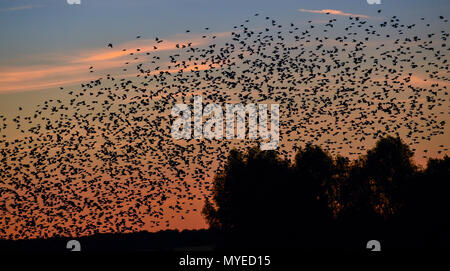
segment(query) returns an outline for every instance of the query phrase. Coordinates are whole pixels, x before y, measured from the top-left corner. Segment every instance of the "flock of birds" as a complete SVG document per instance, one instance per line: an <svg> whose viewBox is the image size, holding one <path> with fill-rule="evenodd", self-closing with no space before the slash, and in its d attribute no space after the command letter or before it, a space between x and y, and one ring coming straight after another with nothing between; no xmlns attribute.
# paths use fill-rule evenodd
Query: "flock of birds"
<svg viewBox="0 0 450 271"><path fill-rule="evenodd" d="M332 14L326 23L313 22L281 24L274 19L255 14L253 18L235 26L231 32L219 37L206 28L202 43L195 47L192 42L179 43L168 51L157 50L166 41L155 37L153 49L146 51L140 48L124 48L128 58L120 72L103 75L78 87L61 87L62 99L48 99L27 114L25 108L19 108L17 116L11 120L0 114L0 238L17 239L38 237L90 235L99 232L126 232L170 228L173 222L199 210L204 198L209 196L213 176L224 163L230 148L242 149L256 144L255 140L174 140L171 135L171 108L178 103L192 104L193 95L202 95L204 103L280 103L280 155L287 157L306 143L319 144L333 154L344 153L355 156L362 154L378 138L388 134L401 136L415 149L416 145L429 141L435 136L443 135L449 108L448 20L443 17L436 18L433 27L422 17L416 24L404 25L396 15L380 21L355 17L337 19ZM17 131L13 139L5 134L8 128ZM104 49L115 50L118 46L107 42ZM87 72L97 74L94 63ZM438 153L447 153L448 149L441 145Z"/></svg>

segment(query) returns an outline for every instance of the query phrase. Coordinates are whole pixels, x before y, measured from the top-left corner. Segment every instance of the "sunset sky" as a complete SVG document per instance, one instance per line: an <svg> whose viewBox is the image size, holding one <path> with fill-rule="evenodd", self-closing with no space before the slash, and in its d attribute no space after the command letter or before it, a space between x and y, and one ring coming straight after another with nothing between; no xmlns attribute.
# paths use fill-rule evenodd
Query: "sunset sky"
<svg viewBox="0 0 450 271"><path fill-rule="evenodd" d="M378 9L400 16L403 23L415 23L423 17L430 23L437 22L439 15L449 14L450 2L443 0L424 1L410 0L382 1L382 5L369 5L366 0L282 1L221 1L199 0L176 1L102 0L85 0L79 5L69 5L65 0L0 0L0 7L0 98L0 112L7 116L14 116L18 106L36 105L50 97L57 98L60 94L56 91L60 86L69 87L101 77L108 73L119 74L128 53L121 48L139 47L143 51L151 52L156 44L155 38L163 39L164 43L158 46L158 53L173 52L175 44L191 42L195 46L207 45L212 39L201 39L202 35L216 35L218 39L229 37L233 27L242 23L257 13L275 18L283 25L291 22L303 24L309 19L318 24L323 24L328 18L325 12L339 17L360 16L375 24L380 23L385 17L377 13ZM416 76L417 83L423 85L422 79ZM114 49L106 48L109 43L114 44ZM94 66L94 73L89 72L90 66ZM255 23L255 27L261 26Z"/></svg>
<svg viewBox="0 0 450 271"><path fill-rule="evenodd" d="M450 3L444 0L422 1L418 0L390 1L383 1L381 5L369 5L365 0L329 1L229 1L191 0L184 1L92 0L84 0L81 5L69 5L65 0L1 0L0 5L0 34L2 38L0 44L0 94L51 89L63 85L75 84L94 76L88 74L87 68L95 64L97 73L103 69L121 66L120 57L125 55L119 50L136 43L136 36L140 35L142 40L153 40L157 37L176 43L195 39L199 41L205 27L210 27L209 33L226 33L233 30L233 26L259 12L263 16L271 16L283 23L326 19L325 11L338 16L364 16L373 20L382 20L376 11L382 9L402 16L403 22L415 21L420 17L428 17L432 21L438 20L436 14L448 14ZM115 51L107 50L106 45L111 42L115 45ZM185 33L188 28L191 32Z"/></svg>
<svg viewBox="0 0 450 271"><path fill-rule="evenodd" d="M161 56L163 69L174 73L178 68L165 68L170 64L165 58L176 50L175 46L190 43L194 46L203 47L213 42L222 43L231 36L234 26L242 24L246 19L252 19L250 26L260 30L265 16L276 19L280 24L287 25L291 22L301 26L310 20L313 24L322 25L332 18L361 17L374 24L378 24L394 15L401 17L402 24L417 23L423 16L432 26L431 31L440 32L439 15L448 16L450 12L450 2L446 0L382 0L382 5L369 5L366 0L335 0L313 1L308 0L286 1L273 1L260 0L256 1L180 0L81 0L81 5L70 5L64 0L0 0L0 116L4 116L10 120L18 114L32 114L37 106L50 99L67 99L67 95L60 92L59 87L67 89L78 87L83 83L111 74L128 78L135 77L135 73L128 71L123 73L124 61L134 64L141 62L128 56L131 50L123 51L124 48L138 48L143 52L157 52ZM437 154L440 145L448 146L450 129L448 123L450 119L448 114L443 117L447 122L444 135L435 136L432 142L425 142L417 147L416 161L421 165L425 164L423 149L429 149L428 156L442 157L444 153ZM206 226L200 212L188 214L185 220L176 220L174 224L176 228L201 228ZM417 73L411 79L411 84L425 88L435 83L449 87L450 83L437 80L424 81L423 74ZM11 140L19 135L13 125L0 132L0 136L7 135ZM188 63L199 70L208 69L208 64ZM200 210L204 201L196 201L194 207ZM261 21L254 22L253 18L257 12ZM334 31L333 35L346 34ZM343 155L347 154L349 150L344 148ZM164 40L160 45L156 38ZM108 48L109 43L113 44L113 48ZM373 41L372 46L376 46L377 41ZM374 140L367 144L373 146ZM18 107L24 108L19 112ZM383 12L377 13L380 8Z"/></svg>

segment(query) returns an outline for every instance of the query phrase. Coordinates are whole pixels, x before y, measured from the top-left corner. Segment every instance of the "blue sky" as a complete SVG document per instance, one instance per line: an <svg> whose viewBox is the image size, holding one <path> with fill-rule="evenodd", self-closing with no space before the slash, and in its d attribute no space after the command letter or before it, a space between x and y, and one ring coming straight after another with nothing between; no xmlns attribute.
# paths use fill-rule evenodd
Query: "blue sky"
<svg viewBox="0 0 450 271"><path fill-rule="evenodd" d="M273 1L260 0L256 1L230 0L225 1L215 0L97 0L82 0L82 5L68 5L65 0L0 0L0 33L1 37L0 48L0 59L8 59L17 55L23 54L53 52L59 50L86 48L101 45L106 41L122 42L133 38L139 34L150 37L172 35L185 28L190 28L194 31L209 25L215 32L228 31L232 26L257 12L282 20L293 20L308 16L318 16L313 14L298 13L297 9L332 9L361 14L374 14L378 8L389 10L405 17L416 17L425 14L450 14L450 1L438 0L427 1L421 0L383 0L382 5L370 5L364 0L284 1Z"/></svg>
<svg viewBox="0 0 450 271"><path fill-rule="evenodd" d="M141 35L143 39L167 38L190 29L193 34L203 31L205 27L210 27L212 32L221 32L232 31L234 25L239 24L256 13L276 19L281 23L296 22L303 22L308 19L327 19L326 15L298 11L299 9L316 10L331 9L354 14L363 14L382 20L376 12L379 8L390 14L396 14L402 18L402 22L412 21L416 22L418 17L427 17L427 21L436 20L438 16L450 14L450 1L438 0L427 1L421 0L382 0L382 5L369 5L366 0L281 1L205 0L83 0L81 5L70 5L64 0L0 0L0 92L10 91L12 87L2 88L2 73L45 66L60 65L64 58L75 57L85 51L104 48L106 43L122 44L134 40L137 35Z"/></svg>

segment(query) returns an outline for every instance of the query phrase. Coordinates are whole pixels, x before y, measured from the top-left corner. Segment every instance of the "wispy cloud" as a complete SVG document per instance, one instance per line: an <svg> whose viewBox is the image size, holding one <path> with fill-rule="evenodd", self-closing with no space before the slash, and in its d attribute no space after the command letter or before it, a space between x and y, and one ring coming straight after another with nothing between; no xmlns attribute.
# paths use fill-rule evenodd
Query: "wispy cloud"
<svg viewBox="0 0 450 271"><path fill-rule="evenodd" d="M97 61L105 61L109 60L116 59L129 55L132 50L123 51L122 49L104 49L102 48L83 52L81 57L72 61L75 63L91 63ZM181 45L189 43L184 40L171 41L167 41L161 44L155 44L154 41L148 40L143 40L138 42L129 42L115 47L122 48L139 48L141 52L152 52L159 51L157 52L165 51L176 50L176 43ZM196 39L196 40L189 41L192 46L198 46L202 44L201 40ZM156 50L154 46L156 46Z"/></svg>
<svg viewBox="0 0 450 271"><path fill-rule="evenodd" d="M130 48L139 48L141 52L156 52L178 50L177 45L181 47L189 44L192 46L200 46L206 44L210 40L201 38L201 35L195 35L177 34L166 39L165 38L163 43L156 43L155 40L151 40L147 39L130 41L122 44L114 45L114 49L104 48L89 50L82 52L78 58L73 60L73 63L91 63L94 61L103 61L122 58L130 54ZM224 37L230 35L230 32L219 32L215 33L210 33L209 36ZM128 51L123 51L122 48L128 48Z"/></svg>
<svg viewBox="0 0 450 271"><path fill-rule="evenodd" d="M370 18L369 16L361 14L356 14L344 12L340 10L326 9L318 10L302 9L298 9L299 12L313 13L318 14L329 14L341 16L355 17L366 18Z"/></svg>
<svg viewBox="0 0 450 271"><path fill-rule="evenodd" d="M52 60L53 64L43 65L29 65L13 68L5 66L0 68L0 92L20 91L35 90L44 88L62 86L66 84L82 82L103 75L107 71L112 72L119 71L123 68L131 68L133 64L143 61L134 57L151 52L159 52L180 50L177 45L181 48L189 43L193 46L201 46L207 44L210 40L204 39L199 35L190 35L178 34L167 38L161 43L157 43L153 40L135 40L119 44L114 44L114 48L94 48L77 51L64 54L53 55ZM196 70L203 70L211 68L208 64L204 64L185 63L185 71ZM181 68L163 69L153 72L156 74L162 71L173 73L179 72ZM228 32L223 32L219 33L210 33L209 36L223 37L231 34ZM90 74L89 66L93 66L95 72ZM48 55L36 56L45 59ZM123 72L122 76L131 75ZM124 65L125 61L131 65ZM122 48L128 48L124 52ZM163 62L163 65L171 65ZM135 54L130 57L130 53ZM158 46L156 50L154 46Z"/></svg>
<svg viewBox="0 0 450 271"><path fill-rule="evenodd" d="M0 9L0 11L12 11L27 10L31 9L38 8L42 7L42 5L21 5L23 6L18 6L3 8Z"/></svg>

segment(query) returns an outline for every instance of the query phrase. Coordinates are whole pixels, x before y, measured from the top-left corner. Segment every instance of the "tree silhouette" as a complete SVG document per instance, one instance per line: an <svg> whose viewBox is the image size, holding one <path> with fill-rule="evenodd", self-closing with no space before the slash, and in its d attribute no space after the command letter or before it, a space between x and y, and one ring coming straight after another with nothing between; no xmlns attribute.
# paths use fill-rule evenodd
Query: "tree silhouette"
<svg viewBox="0 0 450 271"><path fill-rule="evenodd" d="M388 136L377 141L376 145L364 155L353 161L341 156L333 157L319 146L307 145L296 153L294 163L280 158L275 151L262 151L256 147L243 152L232 150L222 171L218 172L214 180L212 199L205 202L203 213L211 228L223 233L225 242L221 245L234 247L243 245L260 247L265 246L301 247L310 248L343 247L363 249L367 241L373 239L382 240L385 247L403 247L448 246L448 242L444 244L439 242L444 234L450 235L450 202L447 195L450 187L450 160L447 156L442 159L429 159L426 170L420 170L412 161L413 152L399 137Z"/></svg>
<svg viewBox="0 0 450 271"><path fill-rule="evenodd" d="M257 147L248 149L247 153L242 153L235 150L231 151L223 170L216 175L214 181L212 202L206 200L203 213L211 228L217 229L232 236L226 239L231 242L238 238L240 243L247 241L256 244L261 236L265 236L259 245L274 246L278 245L287 246L310 246L315 243L319 243L332 219L332 211L329 207L332 194L328 192L326 187L335 172L333 161L330 155L317 146L308 145L297 153L295 166L291 166L289 161L281 159L274 151L262 151ZM322 232L318 231L322 227Z"/></svg>
<svg viewBox="0 0 450 271"><path fill-rule="evenodd" d="M298 200L297 210L302 210L301 218L304 235L300 237L304 245L308 247L321 246L325 239L330 239L331 229L331 225L333 218L333 211L331 207L334 198L336 186L333 177L337 171L332 157L318 146L307 144L304 148L300 148L295 157L295 163L294 168L296 183L295 190L297 194Z"/></svg>
<svg viewBox="0 0 450 271"><path fill-rule="evenodd" d="M264 233L276 231L280 223L279 218L283 219L283 215L279 215L285 211L281 206L288 204L289 199L285 197L281 197L283 188L288 184L291 175L289 166L287 162L280 159L274 151L262 151L258 148L250 148L245 155L235 150L231 151L223 171L218 173L214 179L213 194L214 205L207 199L203 210L203 214L212 228L218 229L233 236L242 241L248 240L257 241L252 238L258 238Z"/></svg>
<svg viewBox="0 0 450 271"><path fill-rule="evenodd" d="M305 148L301 148L297 153L295 157L295 168L297 175L302 178L306 182L301 184L304 189L308 190L309 194L324 206L328 205L327 199L325 196L326 187L334 172L334 166L332 157L318 146L314 146L309 144Z"/></svg>
<svg viewBox="0 0 450 271"><path fill-rule="evenodd" d="M404 229L410 228L415 233L419 232L423 234L422 242L427 246L432 247L439 247L444 246L448 247L450 240L450 201L448 195L450 188L450 158L446 156L442 159L429 159L427 165L426 169L419 173L416 177L408 192L405 203L405 209L399 222L403 223Z"/></svg>
<svg viewBox="0 0 450 271"><path fill-rule="evenodd" d="M398 137L388 136L379 140L374 148L368 151L366 156L363 159L363 167L364 173L372 194L372 203L378 213L386 218L396 213L402 206L405 199L405 193L408 189L408 181L412 181L416 172L416 167L412 161L413 153L405 143Z"/></svg>

